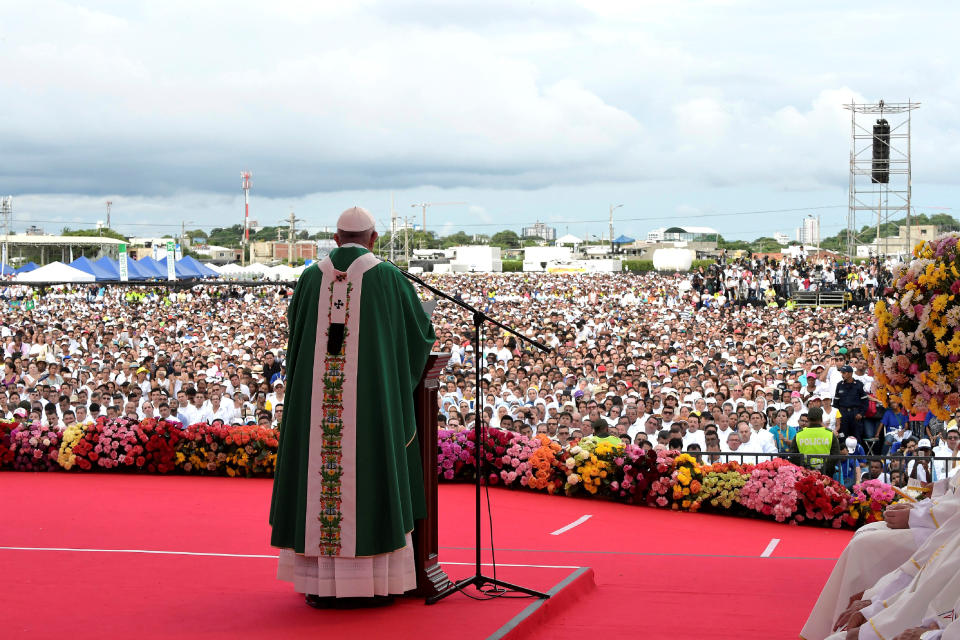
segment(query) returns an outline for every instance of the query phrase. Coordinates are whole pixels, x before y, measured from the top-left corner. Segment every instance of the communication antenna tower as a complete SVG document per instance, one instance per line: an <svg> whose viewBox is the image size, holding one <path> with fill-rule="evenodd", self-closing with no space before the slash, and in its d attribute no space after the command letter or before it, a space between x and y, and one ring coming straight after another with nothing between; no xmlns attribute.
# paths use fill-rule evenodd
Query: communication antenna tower
<svg viewBox="0 0 960 640"><path fill-rule="evenodd" d="M242 171L241 175L242 181L242 190L244 194L244 229L242 245L241 265L245 266L247 247L249 240L249 192L251 184L251 179L252 175L250 171Z"/></svg>

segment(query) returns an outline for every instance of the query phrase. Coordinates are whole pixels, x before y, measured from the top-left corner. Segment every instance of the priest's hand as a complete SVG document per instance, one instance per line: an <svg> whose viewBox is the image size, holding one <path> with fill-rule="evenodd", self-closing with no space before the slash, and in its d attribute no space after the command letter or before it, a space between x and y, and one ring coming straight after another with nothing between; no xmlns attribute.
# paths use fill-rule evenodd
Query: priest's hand
<svg viewBox="0 0 960 640"><path fill-rule="evenodd" d="M852 628L846 631L845 640L858 640L859 636L859 628Z"/></svg>
<svg viewBox="0 0 960 640"><path fill-rule="evenodd" d="M852 631L857 632L862 625L867 621L864 615L859 611L852 614L847 621L846 627L848 630L848 637L857 638L856 632L851 636L849 632Z"/></svg>
<svg viewBox="0 0 960 640"><path fill-rule="evenodd" d="M871 604L871 600L857 600L850 605L844 612L840 614L833 629L835 632L847 626L853 615Z"/></svg>
<svg viewBox="0 0 960 640"><path fill-rule="evenodd" d="M938 625L936 623L932 623L928 626L922 627L917 627L906 630L895 637L894 640L918 640L927 631L939 629Z"/></svg>
<svg viewBox="0 0 960 640"><path fill-rule="evenodd" d="M910 509L898 509L892 510L888 508L884 513L884 520L890 529L904 529L909 528L909 521Z"/></svg>
<svg viewBox="0 0 960 640"><path fill-rule="evenodd" d="M904 501L898 502L893 504L886 507L885 511L905 509L909 509L913 508L913 503Z"/></svg>
<svg viewBox="0 0 960 640"><path fill-rule="evenodd" d="M848 602L848 607L858 600L861 600L865 592L866 591L862 591L858 593L851 596Z"/></svg>

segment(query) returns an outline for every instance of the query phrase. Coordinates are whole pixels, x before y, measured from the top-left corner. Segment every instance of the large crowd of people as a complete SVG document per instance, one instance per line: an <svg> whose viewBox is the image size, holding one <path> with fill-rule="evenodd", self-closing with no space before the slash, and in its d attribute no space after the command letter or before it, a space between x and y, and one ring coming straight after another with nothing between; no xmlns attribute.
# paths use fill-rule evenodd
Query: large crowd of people
<svg viewBox="0 0 960 640"><path fill-rule="evenodd" d="M440 302L433 315L440 351L451 353L438 398L441 425L459 430L472 427L477 410L486 425L532 434L541 432L562 443L595 433L608 433L634 445L690 449L708 462L797 451L797 433L809 425L810 411L833 433L850 460L837 465L836 476L848 485L870 475L902 484L911 478L927 481L953 473L954 463L926 461L929 452L956 457L960 440L952 424L878 405L871 394L873 382L859 349L871 322L872 299L883 292L889 266L878 262L855 267L812 262L723 257L714 267L687 274L521 273L426 274L434 284L518 329L526 341L487 324L479 353L474 352L471 315L449 302ZM0 384L0 414L64 427L101 417L164 417L186 424L203 423L282 425L287 335L286 309L293 289L281 284L249 288L204 284L191 288L91 286L39 290L12 284L0 292L10 306L1 328L5 367ZM862 303L840 308L793 307L785 303L792 289L850 282ZM906 464L868 465L862 455L893 451L917 456ZM473 371L482 367L481 399L475 397Z"/></svg>

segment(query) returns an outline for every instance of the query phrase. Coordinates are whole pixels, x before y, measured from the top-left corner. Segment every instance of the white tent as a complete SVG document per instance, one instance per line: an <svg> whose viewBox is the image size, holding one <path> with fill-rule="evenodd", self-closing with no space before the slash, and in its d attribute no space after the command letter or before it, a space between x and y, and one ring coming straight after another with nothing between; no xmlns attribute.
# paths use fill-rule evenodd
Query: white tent
<svg viewBox="0 0 960 640"><path fill-rule="evenodd" d="M556 243L557 246L570 244L575 245L579 245L583 243L583 240L577 237L572 234L566 234L557 240Z"/></svg>
<svg viewBox="0 0 960 640"><path fill-rule="evenodd" d="M271 271L271 277L275 278L278 280L293 280L299 274L296 269L288 265L276 265L270 269Z"/></svg>
<svg viewBox="0 0 960 640"><path fill-rule="evenodd" d="M243 267L235 263L231 263L217 268L217 269L221 276L238 276L244 273Z"/></svg>
<svg viewBox="0 0 960 640"><path fill-rule="evenodd" d="M70 266L58 261L55 261L32 271L20 274L16 276L16 281L21 282L55 282L59 283L74 282L94 282L96 279L94 275Z"/></svg>
<svg viewBox="0 0 960 640"><path fill-rule="evenodd" d="M269 276L273 273L272 268L260 263L252 263L241 269L243 274L249 276L257 275L262 276Z"/></svg>

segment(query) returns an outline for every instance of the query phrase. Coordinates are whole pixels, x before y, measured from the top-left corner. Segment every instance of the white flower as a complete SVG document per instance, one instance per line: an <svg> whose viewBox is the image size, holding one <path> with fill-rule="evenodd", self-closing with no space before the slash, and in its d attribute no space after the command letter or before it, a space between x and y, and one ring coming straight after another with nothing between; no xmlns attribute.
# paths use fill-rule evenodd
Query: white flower
<svg viewBox="0 0 960 640"><path fill-rule="evenodd" d="M580 482L580 477L576 474L570 474L567 478L567 482L571 485L574 485Z"/></svg>
<svg viewBox="0 0 960 640"><path fill-rule="evenodd" d="M582 449L580 446L575 446L570 449L569 452L570 454L575 456L576 455L580 453L581 453Z"/></svg>
<svg viewBox="0 0 960 640"><path fill-rule="evenodd" d="M566 465L569 469L573 469L576 465L576 460L573 458L568 458L565 463Z"/></svg>

